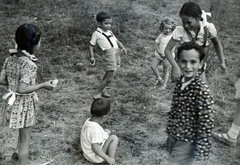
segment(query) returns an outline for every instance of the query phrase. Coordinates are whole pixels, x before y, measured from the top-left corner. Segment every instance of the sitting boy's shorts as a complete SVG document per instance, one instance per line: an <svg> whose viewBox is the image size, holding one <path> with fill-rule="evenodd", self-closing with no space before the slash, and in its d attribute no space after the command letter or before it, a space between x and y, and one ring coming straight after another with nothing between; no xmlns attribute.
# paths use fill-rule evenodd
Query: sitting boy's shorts
<svg viewBox="0 0 240 165"><path fill-rule="evenodd" d="M235 97L236 99L240 99L240 78L235 84L236 92L235 93Z"/></svg>
<svg viewBox="0 0 240 165"><path fill-rule="evenodd" d="M103 56L102 57L102 61L103 69L106 71L113 71L117 70L117 61L116 56L118 49L112 48L108 49L107 48L104 52Z"/></svg>

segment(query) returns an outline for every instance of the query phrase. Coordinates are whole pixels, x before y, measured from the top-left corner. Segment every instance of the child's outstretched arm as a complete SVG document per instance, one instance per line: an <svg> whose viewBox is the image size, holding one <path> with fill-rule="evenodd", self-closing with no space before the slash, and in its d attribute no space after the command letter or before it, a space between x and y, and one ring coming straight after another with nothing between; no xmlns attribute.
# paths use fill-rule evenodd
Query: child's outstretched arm
<svg viewBox="0 0 240 165"><path fill-rule="evenodd" d="M54 88L55 87L57 86L52 83L53 81L54 80L50 80L46 82L40 84L34 85L31 86L23 82L20 82L18 90L18 93L23 94L25 94L33 92L38 90L42 88L44 88L48 90L50 90Z"/></svg>
<svg viewBox="0 0 240 165"><path fill-rule="evenodd" d="M94 54L93 47L90 43L89 49L90 57L90 63L91 65L95 65L95 61Z"/></svg>
<svg viewBox="0 0 240 165"><path fill-rule="evenodd" d="M90 146L92 146L92 149L94 153L102 158L111 165L114 165L115 164L115 160L114 159L110 157L106 154L100 149L100 145L98 143L94 143Z"/></svg>
<svg viewBox="0 0 240 165"><path fill-rule="evenodd" d="M120 49L122 49L124 51L125 55L127 55L127 51L123 44L119 41L117 39L117 43Z"/></svg>
<svg viewBox="0 0 240 165"><path fill-rule="evenodd" d="M177 43L177 41L176 41L172 38L171 38L166 47L164 52L166 57L172 66L172 78L173 80L177 79L181 76L181 72L179 67L177 63L174 59L172 55L172 52L171 51Z"/></svg>
<svg viewBox="0 0 240 165"><path fill-rule="evenodd" d="M214 46L216 52L218 56L220 63L220 65L224 72L226 72L227 68L225 64L225 61L223 53L223 49L221 43L218 38L219 37L214 37L216 38L212 38L211 40Z"/></svg>

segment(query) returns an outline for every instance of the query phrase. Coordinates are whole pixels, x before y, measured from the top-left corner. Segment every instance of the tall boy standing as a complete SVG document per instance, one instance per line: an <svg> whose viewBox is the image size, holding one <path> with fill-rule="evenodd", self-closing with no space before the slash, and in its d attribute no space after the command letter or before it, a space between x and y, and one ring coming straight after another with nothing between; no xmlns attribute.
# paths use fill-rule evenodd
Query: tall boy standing
<svg viewBox="0 0 240 165"><path fill-rule="evenodd" d="M169 113L169 119L167 127L167 132L169 136L167 142L169 153L168 165L191 165L195 161L208 159L209 152L211 147L210 140L214 119L214 112L211 107L213 103L213 97L207 86L201 79L198 74L198 70L202 67L202 61L205 55L201 47L194 43L183 43L178 49L177 56L179 68L182 70L183 75L176 85L173 95L172 105L171 110Z"/></svg>
<svg viewBox="0 0 240 165"><path fill-rule="evenodd" d="M103 96L104 97L109 97L111 96L107 93L103 91L104 89L112 80L114 73L117 69L117 60L116 55L118 51L118 48L121 48L127 55L127 51L121 42L117 40L117 39L110 30L111 28L112 20L111 15L105 12L99 12L96 17L97 22L98 26L97 30L92 34L92 36L89 49L91 58L90 60L91 64L95 64L94 52L93 49L96 44L102 49L103 53L102 58L101 56L102 60L103 67L105 71L105 74L100 84L97 89L97 91L94 96L93 98L95 99Z"/></svg>

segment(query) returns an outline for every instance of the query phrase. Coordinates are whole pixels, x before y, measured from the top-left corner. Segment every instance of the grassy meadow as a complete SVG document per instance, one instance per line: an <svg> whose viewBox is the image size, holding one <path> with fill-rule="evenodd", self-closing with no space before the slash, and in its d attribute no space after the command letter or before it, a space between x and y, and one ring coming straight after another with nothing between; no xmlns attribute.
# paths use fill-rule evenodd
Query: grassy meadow
<svg viewBox="0 0 240 165"><path fill-rule="evenodd" d="M101 67L101 55L99 47L95 48L96 66L90 66L88 49L91 36L96 27L95 15L100 11L107 11L113 15L113 23L112 30L116 36L125 46L128 51L128 55L122 54L121 68L116 72L115 79L107 88L112 97L112 109L103 127L115 131L119 139L119 145L116 155L116 161L118 165L164 165L168 156L165 143L167 136L165 130L167 119L167 113L170 109L171 103L172 91L174 84L169 82L166 90L162 90L155 85L156 81L150 68L151 60L154 56L154 41L159 34L159 23L166 17L172 17L177 24L181 24L178 14L181 7L187 0L78 0L0 0L0 66L1 68L5 58L9 56L8 50L14 47L13 40L16 28L24 23L32 23L38 26L43 32L41 47L39 51L35 52L40 61L38 82L57 78L60 84L52 91L38 90L39 99L38 124L33 127L29 158L29 165L91 165L83 157L80 145L80 131L85 120L90 116L89 111L93 95L104 73ZM208 21L214 23L218 31L218 35L223 47L229 74L223 75L219 66L219 62L211 44L208 50L208 66L206 74L208 84L214 96L214 103L213 107L216 111L214 131L227 131L231 124L236 107L234 100L234 84L240 76L239 68L240 64L239 52L240 48L240 0L194 0L207 12L211 12L212 16ZM5 103L0 99L0 165L14 165L17 163L10 160L17 143L18 132L5 126L3 116ZM203 165L240 165L239 143L234 149L212 139L212 148L209 161L203 162ZM0 98L8 90L4 87L0 87ZM162 68L158 67L161 73Z"/></svg>

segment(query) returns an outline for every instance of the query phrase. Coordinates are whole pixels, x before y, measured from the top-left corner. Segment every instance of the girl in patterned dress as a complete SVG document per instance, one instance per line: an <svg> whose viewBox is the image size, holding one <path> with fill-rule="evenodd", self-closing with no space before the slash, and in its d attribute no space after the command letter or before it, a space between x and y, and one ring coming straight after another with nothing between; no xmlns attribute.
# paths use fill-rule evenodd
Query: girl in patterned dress
<svg viewBox="0 0 240 165"><path fill-rule="evenodd" d="M169 136L167 142L168 149L169 153L168 165L191 165L195 161L205 160L208 159L209 154L211 146L210 142L211 132L213 127L214 119L214 109L212 111L213 97L206 84L201 79L198 74L198 70L205 55L201 47L195 43L190 42L182 44L178 49L177 55L178 65L184 75L178 80L174 89L171 109L169 113L169 118L167 126L167 132Z"/></svg>
<svg viewBox="0 0 240 165"><path fill-rule="evenodd" d="M28 157L29 149L29 142L30 142L32 126L36 123L36 112L35 103L37 100L37 94L34 92L43 88L49 90L53 89L57 85L51 80L43 83L37 84L35 82L36 79L37 65L35 64L36 58L33 54L34 50L38 49L40 47L41 35L42 34L39 28L32 24L22 24L17 30L15 34L15 39L17 46L17 50L10 53L14 54L6 59L3 65L0 76L0 84L3 85L8 86L10 92L6 94L2 97L8 100L7 112L11 113L10 114L9 123L9 127L15 129L19 129L18 146L18 153L19 165L26 165Z"/></svg>

